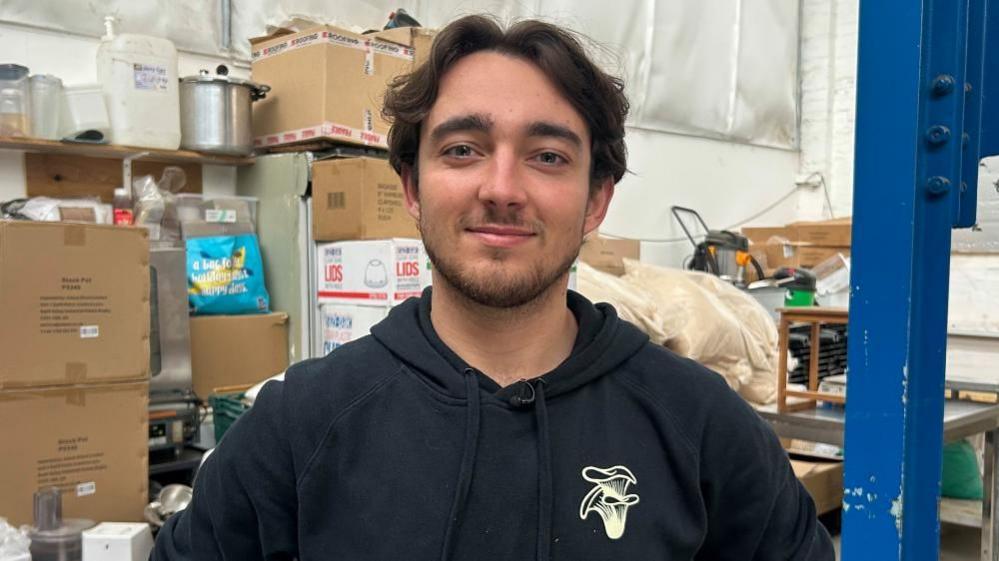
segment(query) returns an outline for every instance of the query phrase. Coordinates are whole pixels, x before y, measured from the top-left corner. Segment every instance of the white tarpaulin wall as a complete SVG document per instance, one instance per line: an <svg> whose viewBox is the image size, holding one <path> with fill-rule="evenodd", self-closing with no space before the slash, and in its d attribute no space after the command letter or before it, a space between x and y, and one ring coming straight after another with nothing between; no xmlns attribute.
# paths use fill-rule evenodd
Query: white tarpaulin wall
<svg viewBox="0 0 999 561"><path fill-rule="evenodd" d="M179 49L202 54L217 55L221 52L221 0L141 0L137 1L115 0L0 0L0 21L26 25L50 30L100 38L104 33L104 18L108 15L115 15L119 21L117 28L120 32L139 33L168 38ZM65 53L70 57L75 53Z"/></svg>
<svg viewBox="0 0 999 561"><path fill-rule="evenodd" d="M96 37L103 33L103 15L117 14L121 32L145 33L170 38L180 50L249 60L248 38L265 34L268 25L276 25L294 17L306 17L360 29L380 28L391 11L402 6L428 27L438 27L462 14L489 11L506 21L522 17L540 17L575 29L593 38L608 51L597 57L611 71L624 75L632 107L631 126L656 131L664 131L781 148L797 148L798 50L799 2L786 0L618 0L614 2L580 2L576 0L536 0L531 3L493 0L230 0L232 53L223 50L223 0L165 0L133 2L118 0L3 0L0 4L0 20Z"/></svg>

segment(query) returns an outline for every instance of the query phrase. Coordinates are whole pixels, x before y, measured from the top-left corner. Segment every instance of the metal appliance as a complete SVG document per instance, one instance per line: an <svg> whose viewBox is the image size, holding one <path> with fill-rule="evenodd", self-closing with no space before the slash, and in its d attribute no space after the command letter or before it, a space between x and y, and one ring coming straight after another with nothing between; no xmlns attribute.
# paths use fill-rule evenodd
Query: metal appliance
<svg viewBox="0 0 999 561"><path fill-rule="evenodd" d="M749 252L749 243L747 238L737 233L725 230L710 230L696 210L674 205L671 209L675 218L694 247L694 253L685 268L713 274L723 279L738 285L745 285L748 277L746 270L749 265L753 266L758 279L762 279L764 275L762 268ZM704 232L704 239L698 243L681 217L681 213L694 216Z"/></svg>
<svg viewBox="0 0 999 561"><path fill-rule="evenodd" d="M173 459L193 440L201 420L198 396L194 396L192 382L190 333L188 309L186 262L186 250L171 243L152 241L150 251L150 371L149 446L151 463Z"/></svg>
<svg viewBox="0 0 999 561"><path fill-rule="evenodd" d="M151 319L150 342L150 402L161 402L175 400L184 400L190 396L192 391L191 356L185 249L168 242L158 242L152 241L150 251L151 296L150 301Z"/></svg>

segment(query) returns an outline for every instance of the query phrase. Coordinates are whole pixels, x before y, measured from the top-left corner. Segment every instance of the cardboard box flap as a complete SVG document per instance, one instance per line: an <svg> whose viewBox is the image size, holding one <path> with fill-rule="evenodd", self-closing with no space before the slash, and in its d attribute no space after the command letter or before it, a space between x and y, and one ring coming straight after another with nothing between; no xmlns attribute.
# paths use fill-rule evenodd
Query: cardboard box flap
<svg viewBox="0 0 999 561"><path fill-rule="evenodd" d="M417 33L415 31L421 28L405 27L401 27L392 29L372 32L366 35L372 36L378 40L389 42L408 47L413 47Z"/></svg>
<svg viewBox="0 0 999 561"><path fill-rule="evenodd" d="M282 28L274 34L256 38L251 41L252 49L255 53L284 42L291 41L293 44L298 38L325 32L338 35L350 39L361 40L363 36L350 30L327 24L317 24L298 31Z"/></svg>
<svg viewBox="0 0 999 561"><path fill-rule="evenodd" d="M281 27L271 30L265 35L249 38L250 45L256 47L260 43L277 38L282 37L296 33L294 30L286 28L279 28Z"/></svg>
<svg viewBox="0 0 999 561"><path fill-rule="evenodd" d="M275 25L266 25L266 34L248 39L250 44L255 46L256 44L273 39L299 33L308 33L318 29L329 28L335 28L338 30L348 31L342 26L338 26L334 21L323 21L312 18L297 16L293 16Z"/></svg>

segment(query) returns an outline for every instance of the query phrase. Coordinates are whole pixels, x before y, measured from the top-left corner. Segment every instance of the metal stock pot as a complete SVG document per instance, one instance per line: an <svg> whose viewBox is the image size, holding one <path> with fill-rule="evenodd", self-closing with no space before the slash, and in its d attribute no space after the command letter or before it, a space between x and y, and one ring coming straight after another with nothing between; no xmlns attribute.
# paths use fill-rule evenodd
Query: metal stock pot
<svg viewBox="0 0 999 561"><path fill-rule="evenodd" d="M245 156L251 154L253 149L252 122L252 102L265 97L271 87L228 76L228 69L221 64L214 76L203 70L199 75L180 79L181 147L190 150L236 156Z"/></svg>

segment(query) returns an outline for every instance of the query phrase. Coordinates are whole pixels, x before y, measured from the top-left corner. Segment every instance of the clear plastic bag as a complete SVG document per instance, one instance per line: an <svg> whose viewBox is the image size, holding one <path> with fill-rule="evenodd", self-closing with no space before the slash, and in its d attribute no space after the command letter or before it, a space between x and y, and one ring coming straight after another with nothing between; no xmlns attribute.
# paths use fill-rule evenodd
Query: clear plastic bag
<svg viewBox="0 0 999 561"><path fill-rule="evenodd" d="M31 561L30 548L31 541L27 533L24 529L19 529L9 524L5 518L0 518L0 561Z"/></svg>
<svg viewBox="0 0 999 561"><path fill-rule="evenodd" d="M175 194L186 186L186 175L180 167L170 166L165 168L158 182L150 175L145 175L133 180L132 190L134 205L134 224L143 226L150 230L150 239L157 240L174 241L180 239L180 229L177 217Z"/></svg>

